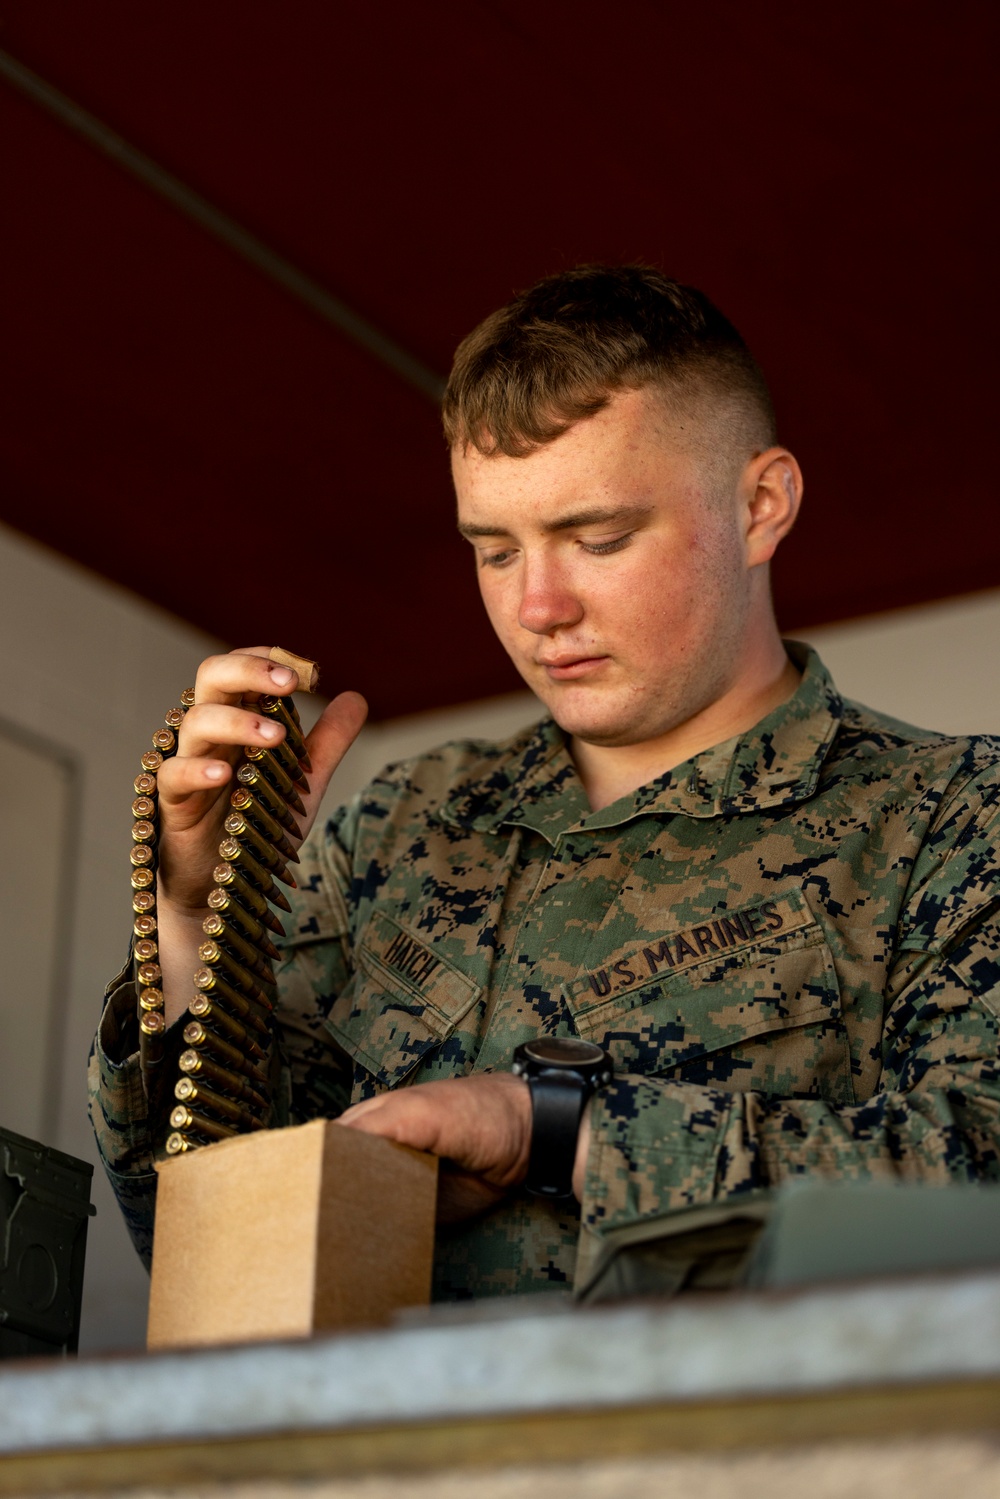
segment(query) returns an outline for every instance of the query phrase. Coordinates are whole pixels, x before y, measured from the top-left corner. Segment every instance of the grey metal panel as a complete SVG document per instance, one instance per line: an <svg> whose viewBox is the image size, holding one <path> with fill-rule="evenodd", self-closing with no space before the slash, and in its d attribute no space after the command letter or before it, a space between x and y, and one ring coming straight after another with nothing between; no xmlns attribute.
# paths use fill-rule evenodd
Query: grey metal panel
<svg viewBox="0 0 1000 1499"><path fill-rule="evenodd" d="M92 1361L0 1372L0 1453L299 1431L329 1431L368 1424L581 1409L599 1410L654 1403L989 1377L1000 1375L1000 1274L880 1283L794 1295L727 1296L686 1303L637 1303L591 1310L559 1305L547 1313L514 1306L500 1315L428 1315L423 1324L321 1340Z"/></svg>

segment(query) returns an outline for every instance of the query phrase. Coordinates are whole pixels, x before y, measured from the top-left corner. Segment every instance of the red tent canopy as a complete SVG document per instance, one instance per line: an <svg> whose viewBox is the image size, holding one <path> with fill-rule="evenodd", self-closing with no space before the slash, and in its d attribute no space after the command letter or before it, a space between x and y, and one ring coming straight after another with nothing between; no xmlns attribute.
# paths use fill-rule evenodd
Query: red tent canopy
<svg viewBox="0 0 1000 1499"><path fill-rule="evenodd" d="M644 259L704 288L739 326L771 379L782 433L807 470L807 511L775 568L781 622L806 625L998 584L1000 552L992 479L993 264L986 233L997 9L992 4L684 7L630 0L614 8L564 0L364 7L209 4L67 6L46 0L1 0L0 46L433 371L444 375L457 339L515 289L574 261ZM454 532L446 456L430 399L6 81L0 81L3 303L2 519L236 644L274 635L324 661L326 688L361 688L380 716L508 691L517 682L480 613L470 561Z"/></svg>

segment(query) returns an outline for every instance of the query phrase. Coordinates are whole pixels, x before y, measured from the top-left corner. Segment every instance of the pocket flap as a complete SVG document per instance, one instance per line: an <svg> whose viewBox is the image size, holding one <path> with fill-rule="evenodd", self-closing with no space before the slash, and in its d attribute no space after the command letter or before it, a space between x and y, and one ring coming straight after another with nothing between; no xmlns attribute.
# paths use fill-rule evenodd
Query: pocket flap
<svg viewBox="0 0 1000 1499"><path fill-rule="evenodd" d="M448 1039L460 1021L480 998L482 988L418 935L384 912L375 912L357 949L357 969L351 984L332 1006L326 1024L340 1046L387 1087L397 1086L435 1048Z"/></svg>
<svg viewBox="0 0 1000 1499"><path fill-rule="evenodd" d="M575 981L565 992L579 1035L604 1045L639 1071L665 1071L706 1053L740 1044L757 1036L801 1026L839 1011L839 994L823 933L799 890L665 937L612 958L600 969Z"/></svg>

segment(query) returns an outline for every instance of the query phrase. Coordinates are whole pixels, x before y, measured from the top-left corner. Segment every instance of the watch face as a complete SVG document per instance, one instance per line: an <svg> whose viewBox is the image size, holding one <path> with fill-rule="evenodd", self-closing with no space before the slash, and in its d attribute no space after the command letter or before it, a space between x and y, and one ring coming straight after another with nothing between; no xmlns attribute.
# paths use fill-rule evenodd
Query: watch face
<svg viewBox="0 0 1000 1499"><path fill-rule="evenodd" d="M542 1038L525 1043L523 1053L535 1062L549 1066L563 1066L570 1067L593 1066L605 1060L603 1049L591 1043L571 1038Z"/></svg>

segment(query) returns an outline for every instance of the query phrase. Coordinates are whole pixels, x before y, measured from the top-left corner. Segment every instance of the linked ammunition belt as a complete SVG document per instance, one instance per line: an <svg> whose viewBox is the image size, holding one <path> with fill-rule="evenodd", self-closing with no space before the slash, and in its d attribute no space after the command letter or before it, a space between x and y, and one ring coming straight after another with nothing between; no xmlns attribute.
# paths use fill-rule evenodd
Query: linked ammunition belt
<svg viewBox="0 0 1000 1499"><path fill-rule="evenodd" d="M276 989L271 963L280 956L269 935L285 933L271 906L292 909L276 882L295 886L286 863L298 861L292 839L302 836L295 816L306 812L300 793L308 788L306 772L311 769L299 716L292 699L263 696L253 705L285 726L286 738L272 750L247 746L237 768L212 888L188 1010L172 1093L162 1072L166 1026L157 937L156 898L157 840L157 775L163 763L177 751L177 733L195 694L192 688L182 694L180 707L170 709L141 760L141 773L135 778L131 853L134 924L133 960L138 1002L141 1071L151 1107L165 1098L170 1110L166 1150L171 1156L211 1142L265 1127L270 1109L270 1081ZM317 675L315 664L276 649L270 655L297 670L301 689L311 691Z"/></svg>

